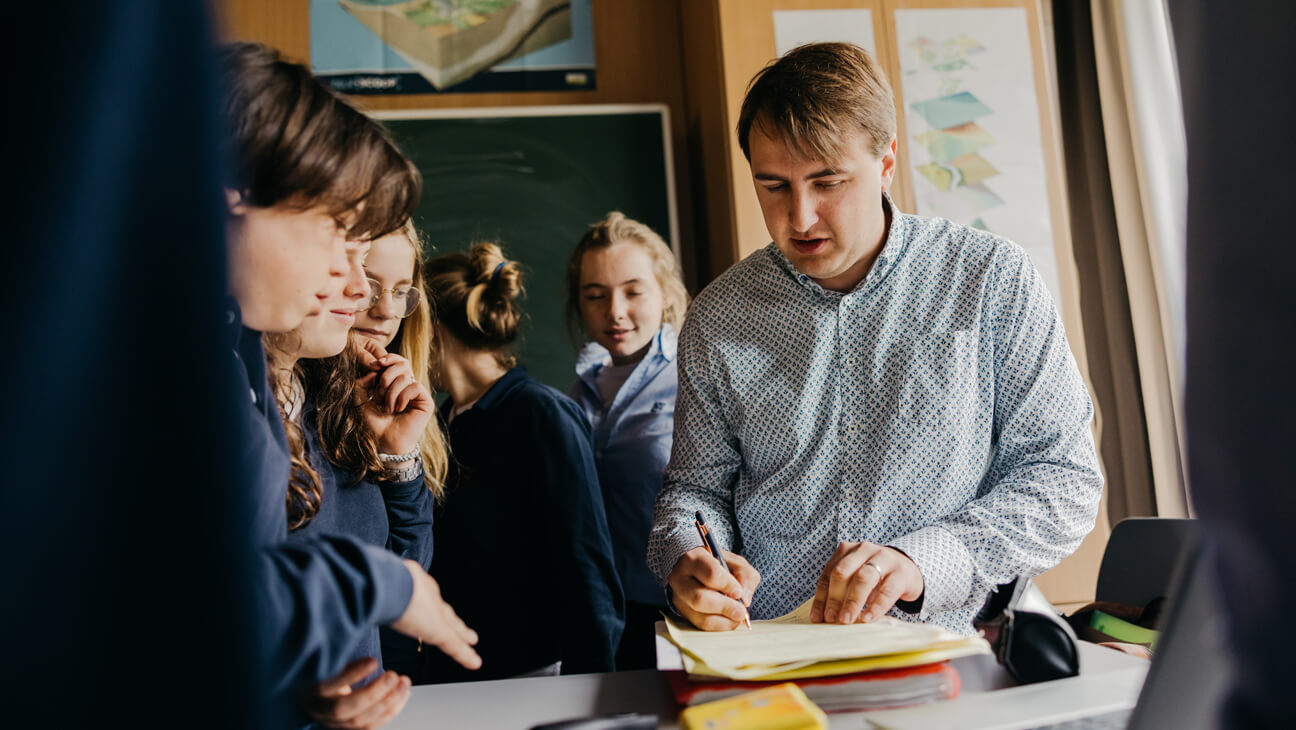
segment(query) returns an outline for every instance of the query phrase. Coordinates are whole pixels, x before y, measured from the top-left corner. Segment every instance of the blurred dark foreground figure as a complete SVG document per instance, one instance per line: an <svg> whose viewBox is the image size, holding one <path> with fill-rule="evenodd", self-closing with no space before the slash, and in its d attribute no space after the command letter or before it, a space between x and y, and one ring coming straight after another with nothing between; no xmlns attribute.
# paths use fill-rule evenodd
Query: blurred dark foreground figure
<svg viewBox="0 0 1296 730"><path fill-rule="evenodd" d="M3 484L0 488L0 552L8 561L0 619L7 726L258 727L275 725L252 692L262 681L252 640L251 547L244 490L228 456L241 441L224 361L229 357L220 329L226 283L216 78L208 9L202 3L128 0L114 3L28 4L18 10L11 45L11 93L24 101L7 116L11 135L6 151L8 284L1 295L11 323L3 366Z"/></svg>
<svg viewBox="0 0 1296 730"><path fill-rule="evenodd" d="M1290 612L1296 604L1296 552L1292 538L1296 507L1296 471L1293 467L1296 425L1296 250L1291 233L1291 207L1296 198L1296 147L1290 139L1296 104L1290 77L1296 58L1290 30L1296 26L1296 6L1276 1L1170 0L1183 93L1189 157L1187 390L1186 403L1190 483L1221 587L1218 597L1237 669L1233 686L1219 717L1201 717L1201 727L1262 728L1290 726L1290 677L1296 650Z"/></svg>

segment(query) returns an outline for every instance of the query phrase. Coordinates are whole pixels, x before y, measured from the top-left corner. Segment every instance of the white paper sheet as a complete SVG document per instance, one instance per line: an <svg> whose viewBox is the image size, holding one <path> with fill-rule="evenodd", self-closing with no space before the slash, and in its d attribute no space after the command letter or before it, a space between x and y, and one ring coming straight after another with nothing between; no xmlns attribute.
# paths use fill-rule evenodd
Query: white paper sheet
<svg viewBox="0 0 1296 730"><path fill-rule="evenodd" d="M870 9L836 9L832 10L779 10L773 12L776 51L779 56L798 46L813 42L851 42L865 49L872 55L876 56L873 24Z"/></svg>

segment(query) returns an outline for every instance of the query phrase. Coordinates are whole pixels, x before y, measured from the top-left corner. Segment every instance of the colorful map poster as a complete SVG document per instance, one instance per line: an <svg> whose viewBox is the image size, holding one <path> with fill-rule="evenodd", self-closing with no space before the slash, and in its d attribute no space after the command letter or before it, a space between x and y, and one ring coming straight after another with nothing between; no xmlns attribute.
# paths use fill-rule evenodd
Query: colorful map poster
<svg viewBox="0 0 1296 730"><path fill-rule="evenodd" d="M339 91L350 94L445 93L546 90L586 90L596 88L591 0L310 0L311 63L313 71Z"/></svg>
<svg viewBox="0 0 1296 730"><path fill-rule="evenodd" d="M943 217L1002 235L1026 249L1057 302L1059 289L1038 105L1026 12L1018 8L896 10L895 18L908 155L917 214Z"/></svg>

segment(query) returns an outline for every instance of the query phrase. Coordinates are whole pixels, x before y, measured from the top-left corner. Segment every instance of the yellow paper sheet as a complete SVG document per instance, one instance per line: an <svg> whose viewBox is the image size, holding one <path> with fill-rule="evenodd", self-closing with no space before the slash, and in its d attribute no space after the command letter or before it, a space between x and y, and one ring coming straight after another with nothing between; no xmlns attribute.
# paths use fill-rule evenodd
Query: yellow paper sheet
<svg viewBox="0 0 1296 730"><path fill-rule="evenodd" d="M810 600L789 614L773 619L753 622L751 631L741 628L728 632L705 632L668 618L666 624L671 640L685 655L685 665L690 674L701 674L741 679L777 679L838 674L918 665L970 654L989 652L984 639L958 635L934 625L910 623L887 617L868 624L814 624L809 621Z"/></svg>

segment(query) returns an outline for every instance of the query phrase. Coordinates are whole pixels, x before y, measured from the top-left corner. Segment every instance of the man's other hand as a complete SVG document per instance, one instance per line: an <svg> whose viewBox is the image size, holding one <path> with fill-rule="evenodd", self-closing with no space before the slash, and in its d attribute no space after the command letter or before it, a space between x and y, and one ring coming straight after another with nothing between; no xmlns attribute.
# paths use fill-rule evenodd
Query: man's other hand
<svg viewBox="0 0 1296 730"><path fill-rule="evenodd" d="M849 624L857 621L870 622L886 614L898 600L915 601L923 595L925 583L920 570L908 556L896 549L867 542L842 542L823 568L817 584L811 615L811 622Z"/></svg>

